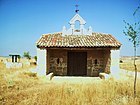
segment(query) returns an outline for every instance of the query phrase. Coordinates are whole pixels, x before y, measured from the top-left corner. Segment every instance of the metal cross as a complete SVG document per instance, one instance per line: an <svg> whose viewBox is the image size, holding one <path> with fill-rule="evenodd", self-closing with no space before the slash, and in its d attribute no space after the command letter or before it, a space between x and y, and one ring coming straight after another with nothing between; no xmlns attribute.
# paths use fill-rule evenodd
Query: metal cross
<svg viewBox="0 0 140 105"><path fill-rule="evenodd" d="M77 4L75 5L76 9L75 12L78 13L79 11L78 7L80 6Z"/></svg>

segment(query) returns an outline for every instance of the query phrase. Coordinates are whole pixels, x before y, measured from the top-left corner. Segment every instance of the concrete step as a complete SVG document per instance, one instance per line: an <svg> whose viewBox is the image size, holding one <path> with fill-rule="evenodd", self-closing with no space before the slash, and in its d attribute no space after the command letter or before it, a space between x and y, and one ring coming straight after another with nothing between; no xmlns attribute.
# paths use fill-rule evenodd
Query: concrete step
<svg viewBox="0 0 140 105"><path fill-rule="evenodd" d="M87 77L73 76L54 76L51 81L57 83L90 83L97 82L101 81L100 77Z"/></svg>

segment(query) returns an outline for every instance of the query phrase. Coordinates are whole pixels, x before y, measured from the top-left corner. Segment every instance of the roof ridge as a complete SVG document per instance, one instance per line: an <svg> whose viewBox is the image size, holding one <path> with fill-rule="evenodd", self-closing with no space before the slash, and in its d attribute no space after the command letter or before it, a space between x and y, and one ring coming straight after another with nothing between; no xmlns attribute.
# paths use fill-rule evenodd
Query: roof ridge
<svg viewBox="0 0 140 105"><path fill-rule="evenodd" d="M108 35L112 35L108 33L106 33L96 32L92 32L93 35L93 33L97 34L101 34Z"/></svg>
<svg viewBox="0 0 140 105"><path fill-rule="evenodd" d="M42 34L42 36L47 35L53 34L51 35L56 34L62 34L62 32L55 32L51 33Z"/></svg>

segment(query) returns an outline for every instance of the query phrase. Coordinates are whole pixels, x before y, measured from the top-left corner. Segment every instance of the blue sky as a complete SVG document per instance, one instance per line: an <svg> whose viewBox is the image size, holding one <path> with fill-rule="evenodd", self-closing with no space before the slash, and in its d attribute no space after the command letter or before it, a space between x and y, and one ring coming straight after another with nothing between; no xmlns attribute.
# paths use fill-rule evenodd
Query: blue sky
<svg viewBox="0 0 140 105"><path fill-rule="evenodd" d="M11 53L18 53L22 55L25 51L29 51L32 56L36 56L36 41L40 38L42 34L49 33L58 32L62 31L62 27L65 25L68 29L69 26L68 22L75 14L75 8L76 0L0 0L0 56L7 56ZM121 56L132 56L133 54L133 47L132 43L128 41L128 39L123 33L124 25L123 21L124 19L129 22L133 22L134 20L133 16L132 15L134 11L138 6L140 4L140 0L79 0L78 2L80 11L79 13L86 21L86 27L92 26L94 32L108 33L111 34L118 40L123 44L121 48ZM140 55L140 47L138 47L137 55ZM140 20L140 16L137 16L137 20Z"/></svg>

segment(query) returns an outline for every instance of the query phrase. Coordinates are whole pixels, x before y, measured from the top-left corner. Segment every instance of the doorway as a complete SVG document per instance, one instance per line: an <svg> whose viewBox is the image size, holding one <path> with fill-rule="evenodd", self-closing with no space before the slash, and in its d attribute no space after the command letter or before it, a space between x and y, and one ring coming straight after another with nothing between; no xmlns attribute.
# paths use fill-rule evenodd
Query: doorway
<svg viewBox="0 0 140 105"><path fill-rule="evenodd" d="M87 52L68 52L68 62L67 71L68 69L67 74L69 76L86 76L87 74Z"/></svg>

